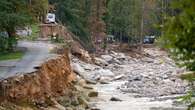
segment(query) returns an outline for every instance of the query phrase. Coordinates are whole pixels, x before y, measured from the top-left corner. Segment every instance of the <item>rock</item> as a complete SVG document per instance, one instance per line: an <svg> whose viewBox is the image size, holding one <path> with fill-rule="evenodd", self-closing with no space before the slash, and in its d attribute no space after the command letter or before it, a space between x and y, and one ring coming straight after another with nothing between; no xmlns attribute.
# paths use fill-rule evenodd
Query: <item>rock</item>
<svg viewBox="0 0 195 110"><path fill-rule="evenodd" d="M117 57L115 57L119 60L125 60L126 58L125 54L123 53L118 53Z"/></svg>
<svg viewBox="0 0 195 110"><path fill-rule="evenodd" d="M75 85L75 89L78 91L82 91L83 89L84 88L78 85Z"/></svg>
<svg viewBox="0 0 195 110"><path fill-rule="evenodd" d="M129 76L129 80L130 82L133 81L141 81L143 77L142 75L138 74L133 74Z"/></svg>
<svg viewBox="0 0 195 110"><path fill-rule="evenodd" d="M116 52L112 51L111 50L111 55L116 56L118 54Z"/></svg>
<svg viewBox="0 0 195 110"><path fill-rule="evenodd" d="M72 110L74 109L70 107L66 107L66 110Z"/></svg>
<svg viewBox="0 0 195 110"><path fill-rule="evenodd" d="M123 63L116 58L114 58L113 60L113 64L114 63L121 65Z"/></svg>
<svg viewBox="0 0 195 110"><path fill-rule="evenodd" d="M104 60L100 58L98 58L96 56L95 60L95 64L99 66L105 66L109 65L108 62L107 62Z"/></svg>
<svg viewBox="0 0 195 110"><path fill-rule="evenodd" d="M107 81L100 81L100 84L109 84L109 82Z"/></svg>
<svg viewBox="0 0 195 110"><path fill-rule="evenodd" d="M121 99L114 97L113 97L109 100L112 101L123 101Z"/></svg>
<svg viewBox="0 0 195 110"><path fill-rule="evenodd" d="M81 97L78 97L79 104L84 106L88 106L88 102L83 96L79 96Z"/></svg>
<svg viewBox="0 0 195 110"><path fill-rule="evenodd" d="M86 79L86 83L89 84L97 84L97 82L89 79Z"/></svg>
<svg viewBox="0 0 195 110"><path fill-rule="evenodd" d="M53 98L49 101L51 101L50 104L51 102L54 106L51 108L47 110L66 110L66 108L60 104L54 99Z"/></svg>
<svg viewBox="0 0 195 110"><path fill-rule="evenodd" d="M80 105L79 104L79 102L77 98L76 97L72 97L71 100L71 105L76 106Z"/></svg>
<svg viewBox="0 0 195 110"><path fill-rule="evenodd" d="M112 56L108 55L101 55L101 59L102 57L105 61L109 62L114 58Z"/></svg>
<svg viewBox="0 0 195 110"><path fill-rule="evenodd" d="M97 81L101 79L101 74L99 74L95 73L92 77L90 77L92 80Z"/></svg>
<svg viewBox="0 0 195 110"><path fill-rule="evenodd" d="M75 56L85 61L90 62L92 59L87 51L82 48L78 43L73 42L72 46L71 47L71 53Z"/></svg>
<svg viewBox="0 0 195 110"><path fill-rule="evenodd" d="M75 63L74 63L70 66L72 66L73 71L80 75L80 76L84 76L82 75L86 72L85 71L79 64Z"/></svg>
<svg viewBox="0 0 195 110"><path fill-rule="evenodd" d="M90 64L82 64L83 68L86 70L92 71L100 67L98 67L98 66Z"/></svg>
<svg viewBox="0 0 195 110"><path fill-rule="evenodd" d="M95 108L91 108L90 110L102 110L98 108L93 107Z"/></svg>
<svg viewBox="0 0 195 110"><path fill-rule="evenodd" d="M111 80L111 78L107 77L101 77L99 81L101 84L109 84L109 83Z"/></svg>
<svg viewBox="0 0 195 110"><path fill-rule="evenodd" d="M150 58L145 58L144 57L143 62L151 63L154 63L154 59Z"/></svg>
<svg viewBox="0 0 195 110"><path fill-rule="evenodd" d="M91 97L98 97L98 92L94 91L92 91L88 93L88 96Z"/></svg>
<svg viewBox="0 0 195 110"><path fill-rule="evenodd" d="M78 79L78 84L82 86L86 85L86 80L82 79L81 79L79 81Z"/></svg>
<svg viewBox="0 0 195 110"><path fill-rule="evenodd" d="M126 76L124 74L120 74L122 75L119 75L113 78L113 80L119 80L123 78L124 77Z"/></svg>
<svg viewBox="0 0 195 110"><path fill-rule="evenodd" d="M59 104L57 104L53 106L58 110L66 110L66 108Z"/></svg>
<svg viewBox="0 0 195 110"><path fill-rule="evenodd" d="M86 85L84 86L83 87L83 88L88 89L93 89L93 87Z"/></svg>
<svg viewBox="0 0 195 110"><path fill-rule="evenodd" d="M110 77L114 76L114 73L108 69L98 69L100 70L96 70L95 73L102 76L106 76Z"/></svg>

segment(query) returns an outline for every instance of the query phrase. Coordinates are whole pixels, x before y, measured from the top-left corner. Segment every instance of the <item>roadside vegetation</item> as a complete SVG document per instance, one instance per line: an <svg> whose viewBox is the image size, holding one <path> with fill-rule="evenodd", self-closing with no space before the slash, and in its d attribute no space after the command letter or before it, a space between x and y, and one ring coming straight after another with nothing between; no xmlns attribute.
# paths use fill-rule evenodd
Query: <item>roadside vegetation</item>
<svg viewBox="0 0 195 110"><path fill-rule="evenodd" d="M1 0L0 3L0 54L2 59L11 59L12 56L14 58L12 59L19 58L23 55L22 54L21 52L16 52L16 50L17 40L21 38L16 34L16 30L19 29L23 29L26 27L31 26L32 30L32 35L28 37L27 38L31 40L35 40L38 36L38 32L39 30L37 22L40 22L44 20L44 16L45 16L48 3L47 0L35 0L31 1L23 0L11 0L9 1L5 0Z"/></svg>
<svg viewBox="0 0 195 110"><path fill-rule="evenodd" d="M0 61L11 60L17 59L21 59L23 57L24 53L20 51L15 51L17 52L10 52L4 53L0 53Z"/></svg>
<svg viewBox="0 0 195 110"><path fill-rule="evenodd" d="M185 74L181 76L181 78L190 82L191 88L187 95L183 97L184 101L188 102L189 103L190 102L188 110L193 110L193 109L195 105L195 101L193 97L195 96L195 84L194 86L195 78L195 30L194 32L195 26L194 24L195 20L195 1L193 0L180 0L178 1L174 1L172 4L172 10L174 14L169 15L163 27L163 33L160 41L165 48L167 48L172 55L173 59L175 59L175 60L179 66L187 68L187 69L192 72Z"/></svg>
<svg viewBox="0 0 195 110"><path fill-rule="evenodd" d="M38 36L39 38L40 27L39 29L39 24L37 23L33 23L35 24L32 24L29 26L31 31L30 35L23 36L19 36L20 39L23 39L32 41L37 40ZM27 30L26 29L26 31L27 31Z"/></svg>

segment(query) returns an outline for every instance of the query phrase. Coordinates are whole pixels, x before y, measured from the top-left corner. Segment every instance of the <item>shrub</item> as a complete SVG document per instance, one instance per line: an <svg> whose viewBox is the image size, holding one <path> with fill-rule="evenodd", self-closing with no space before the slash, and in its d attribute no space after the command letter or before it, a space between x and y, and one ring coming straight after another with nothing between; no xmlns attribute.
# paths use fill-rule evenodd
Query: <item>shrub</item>
<svg viewBox="0 0 195 110"><path fill-rule="evenodd" d="M11 52L9 51L14 51L16 47L17 43L17 41L16 37L10 37L0 36L0 52L2 53Z"/></svg>

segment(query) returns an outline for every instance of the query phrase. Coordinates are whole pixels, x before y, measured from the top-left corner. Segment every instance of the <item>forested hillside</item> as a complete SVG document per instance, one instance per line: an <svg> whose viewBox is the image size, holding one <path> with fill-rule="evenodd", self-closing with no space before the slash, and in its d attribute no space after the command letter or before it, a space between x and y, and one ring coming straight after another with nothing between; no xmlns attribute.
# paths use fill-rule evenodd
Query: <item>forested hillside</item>
<svg viewBox="0 0 195 110"><path fill-rule="evenodd" d="M160 36L161 31L157 30L156 25L160 25L164 20L163 15L171 11L168 10L169 4L166 0L144 0L146 1L138 0L92 0L94 1L88 0L48 0L50 1L44 0L22 0L14 2L8 5L6 0L2 0L1 3L2 7L1 8L2 12L0 13L3 15L10 10L9 6L15 8L9 5L11 5L19 7L23 7L17 10L12 9L12 14L16 17L12 20L9 16L9 15L1 17L1 30L7 30L10 35L15 33L9 31L14 31L14 28L17 27L35 22L44 22L47 13L50 12L55 13L57 17L56 18L59 23L67 26L69 30L75 34L82 42L86 44L88 48L93 47L98 50L104 47L104 42L107 35L111 35L115 36L115 40L120 41L127 42L130 44L136 44L142 42L144 36ZM8 20L6 21L12 25L5 25L5 19ZM7 18L11 19L6 19Z"/></svg>
<svg viewBox="0 0 195 110"><path fill-rule="evenodd" d="M123 41L128 42L133 44L140 43L145 35L153 35L158 36L160 35L160 31L156 29L155 25L161 25L163 18L163 14L165 14L167 10L165 8L167 4L166 0L144 0L146 1L138 0L93 0L95 1L87 0L76 0L78 1L70 0L60 0L62 1L49 0L50 4L55 6L56 10L55 12L60 23L65 25L76 35L84 42L93 42L94 46L97 44L99 39L102 43L105 39L106 35L112 35L116 37L115 39L119 41Z"/></svg>

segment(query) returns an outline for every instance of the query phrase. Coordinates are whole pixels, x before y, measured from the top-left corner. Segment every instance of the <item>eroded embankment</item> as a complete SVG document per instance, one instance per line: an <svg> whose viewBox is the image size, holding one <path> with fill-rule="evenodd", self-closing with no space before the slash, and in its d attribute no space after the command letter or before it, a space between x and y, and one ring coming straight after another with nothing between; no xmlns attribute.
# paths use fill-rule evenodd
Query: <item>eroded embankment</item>
<svg viewBox="0 0 195 110"><path fill-rule="evenodd" d="M32 73L20 75L0 81L0 101L3 102L21 103L22 102L28 103L39 104L46 102L51 99L57 97L67 95L71 92L71 89L73 89L72 82L75 78L75 77L70 66L70 61L68 56L68 52L65 52L64 54L55 59L52 59L46 62L40 67L39 67L37 71Z"/></svg>

